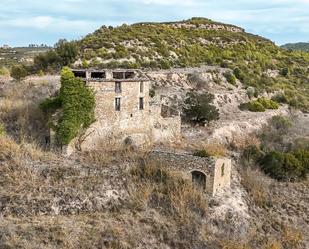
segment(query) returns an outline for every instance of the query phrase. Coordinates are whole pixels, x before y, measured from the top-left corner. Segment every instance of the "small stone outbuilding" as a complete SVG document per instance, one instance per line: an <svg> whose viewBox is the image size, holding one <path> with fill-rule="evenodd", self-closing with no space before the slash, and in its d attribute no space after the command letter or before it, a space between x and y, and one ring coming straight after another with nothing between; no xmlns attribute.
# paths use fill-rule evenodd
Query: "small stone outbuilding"
<svg viewBox="0 0 309 249"><path fill-rule="evenodd" d="M183 173L183 177L191 180L198 187L204 190L208 194L212 196L216 195L217 192L226 188L230 187L231 179L231 170L232 164L231 159L226 158L222 158L210 157L205 158L194 156L190 154L169 152L163 151L152 151L150 154L150 158L157 161L162 165L171 169L179 171Z"/></svg>

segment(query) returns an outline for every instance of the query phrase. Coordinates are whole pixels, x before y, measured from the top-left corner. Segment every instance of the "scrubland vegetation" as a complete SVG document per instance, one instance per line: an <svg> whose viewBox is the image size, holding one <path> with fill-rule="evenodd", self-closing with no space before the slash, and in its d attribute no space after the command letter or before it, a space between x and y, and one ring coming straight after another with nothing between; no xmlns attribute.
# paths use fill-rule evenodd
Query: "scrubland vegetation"
<svg viewBox="0 0 309 249"><path fill-rule="evenodd" d="M221 206L223 201L207 195L179 172L171 169L149 157L146 152L126 147L116 150L107 150L105 141L94 151L78 152L69 157L48 150L46 138L51 127L55 130L60 145L68 143L93 121L94 97L92 92L66 68L62 71L61 88L56 86L59 80L45 81L43 74L57 72L65 65L72 65L77 59L81 59L83 67L101 67L162 68L196 66L204 64L230 68L224 76L230 84L235 85L241 82L246 88L251 101L242 105L243 109L255 112L278 108L281 103L308 111L308 68L309 57L307 53L282 50L266 39L245 33L203 29L173 28L165 24L136 24L130 26L124 25L118 28L104 27L76 42L59 41L55 49L35 57L33 65L16 65L11 68L11 75L16 79L1 86L0 111L0 248L10 249L21 248L119 248L180 248L245 249L304 249L308 244L308 203L309 141L307 124L291 113L287 117L275 116L258 133L234 138L226 144L210 143L194 149L192 154L202 157L231 157L233 161L232 189L223 194L223 199L239 194L238 199ZM211 93L189 92L184 107L184 120L200 126L219 120L219 110L212 104L214 97ZM184 23L198 25L215 23L207 19L194 18ZM262 91L276 92L271 100L260 96ZM236 203L243 213L237 215L231 208ZM0 75L8 76L8 65L0 69ZM35 73L41 78L23 80L25 76ZM197 74L191 74L189 80L201 83ZM276 76L267 76L267 70L271 70ZM135 59L130 61L119 61L131 57Z"/></svg>

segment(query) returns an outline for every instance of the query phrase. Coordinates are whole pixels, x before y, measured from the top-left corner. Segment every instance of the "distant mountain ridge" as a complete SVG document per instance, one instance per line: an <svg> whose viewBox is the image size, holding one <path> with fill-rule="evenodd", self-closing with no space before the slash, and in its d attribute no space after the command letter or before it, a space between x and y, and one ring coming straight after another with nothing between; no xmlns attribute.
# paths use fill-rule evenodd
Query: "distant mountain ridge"
<svg viewBox="0 0 309 249"><path fill-rule="evenodd" d="M309 42L300 42L296 43L290 43L280 46L285 49L295 50L309 52Z"/></svg>

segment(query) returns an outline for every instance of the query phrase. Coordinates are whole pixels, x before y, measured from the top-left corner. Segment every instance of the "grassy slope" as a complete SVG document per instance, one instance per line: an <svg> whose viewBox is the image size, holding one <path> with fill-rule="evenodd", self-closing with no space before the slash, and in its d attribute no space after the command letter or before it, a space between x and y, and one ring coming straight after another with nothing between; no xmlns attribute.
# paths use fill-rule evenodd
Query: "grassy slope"
<svg viewBox="0 0 309 249"><path fill-rule="evenodd" d="M309 73L308 69L309 59L309 53L288 51L280 48L270 41L264 38L244 32L231 32L226 28L236 28L235 26L215 23L208 19L194 18L186 21L174 23L142 23L131 25L123 25L117 28L103 27L78 42L83 67L106 67L115 68L119 67L134 68L163 68L197 66L205 64L240 69L239 79L247 86L253 86L260 90L272 91L281 89L285 91L287 102L293 106L308 110L309 104ZM201 25L208 25L213 24L224 26L225 30L210 30L201 28ZM283 73L273 79L264 74L268 70L276 70ZM190 25L195 24L195 28L184 26L176 28L174 24L182 24Z"/></svg>

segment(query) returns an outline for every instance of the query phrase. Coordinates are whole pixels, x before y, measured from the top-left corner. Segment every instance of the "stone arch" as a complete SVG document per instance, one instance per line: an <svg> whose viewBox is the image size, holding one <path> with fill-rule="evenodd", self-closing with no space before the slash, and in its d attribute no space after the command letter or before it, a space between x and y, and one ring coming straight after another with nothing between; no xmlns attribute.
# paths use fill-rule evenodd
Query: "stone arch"
<svg viewBox="0 0 309 249"><path fill-rule="evenodd" d="M189 173L191 173L192 179L193 184L194 184L198 187L204 190L206 189L206 185L207 175L203 172L199 170L193 170Z"/></svg>

